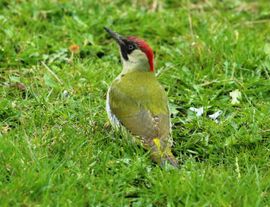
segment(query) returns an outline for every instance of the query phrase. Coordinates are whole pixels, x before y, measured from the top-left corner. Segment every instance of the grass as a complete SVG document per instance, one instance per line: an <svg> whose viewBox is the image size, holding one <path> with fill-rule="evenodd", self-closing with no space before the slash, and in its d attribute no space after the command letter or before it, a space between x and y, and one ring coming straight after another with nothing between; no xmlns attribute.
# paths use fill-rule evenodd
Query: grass
<svg viewBox="0 0 270 207"><path fill-rule="evenodd" d="M270 137L270 6L268 0L252 1L234 0L180 1L166 0L154 7L151 1L110 1L106 0L94 1L68 1L64 0L36 1L15 1L0 0L0 187L0 206L270 206L270 175L269 171ZM159 76L159 80L167 90L172 114L173 136L175 143L172 151L182 164L179 170L173 170L159 167L152 163L148 153L108 127L105 109L105 97L108 86L121 70L118 53L116 45L103 30L103 26L107 26L124 35L137 35L147 40L155 51L155 63ZM237 89L243 94L238 105L232 105L229 93ZM207 116L219 110L223 110L218 124ZM204 114L200 117L195 116L190 107L204 107ZM80 52L73 54L69 51L69 47L75 44L80 46Z"/></svg>

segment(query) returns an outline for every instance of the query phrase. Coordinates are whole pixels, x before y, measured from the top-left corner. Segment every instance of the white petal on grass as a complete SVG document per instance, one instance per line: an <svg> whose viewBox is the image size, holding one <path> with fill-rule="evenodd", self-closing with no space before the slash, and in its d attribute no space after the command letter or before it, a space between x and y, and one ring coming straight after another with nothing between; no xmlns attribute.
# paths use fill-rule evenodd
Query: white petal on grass
<svg viewBox="0 0 270 207"><path fill-rule="evenodd" d="M209 115L209 118L213 120L217 123L218 123L218 119L217 121L218 117L223 113L221 112L223 111L219 110L213 114Z"/></svg>
<svg viewBox="0 0 270 207"><path fill-rule="evenodd" d="M68 91L66 90L64 90L62 94L62 95L64 98L68 98L70 95Z"/></svg>
<svg viewBox="0 0 270 207"><path fill-rule="evenodd" d="M229 96L230 95L232 99L231 101L231 104L235 105L240 103L240 101L239 101L241 98L241 92L237 89L231 92L230 92Z"/></svg>
<svg viewBox="0 0 270 207"><path fill-rule="evenodd" d="M202 115L204 111L203 107L198 108L192 107L191 107L188 109L196 113L197 118L198 117L202 116Z"/></svg>

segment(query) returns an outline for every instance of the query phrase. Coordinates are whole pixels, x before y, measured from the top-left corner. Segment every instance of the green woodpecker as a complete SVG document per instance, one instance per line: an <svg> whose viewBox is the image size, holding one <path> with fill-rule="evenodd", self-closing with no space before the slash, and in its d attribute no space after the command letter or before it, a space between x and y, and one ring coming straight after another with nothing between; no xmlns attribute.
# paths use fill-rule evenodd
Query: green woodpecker
<svg viewBox="0 0 270 207"><path fill-rule="evenodd" d="M105 27L105 29L114 40L118 43L123 67L122 71L113 82L107 92L106 110L111 123L114 127L124 127L142 144L144 148L150 150L151 156L154 161L163 166L167 162L174 166L179 164L171 152L172 140L170 136L171 127L167 96L165 91L156 78L154 72L154 55L150 46L143 40L133 36L125 37L121 36L118 34Z"/></svg>

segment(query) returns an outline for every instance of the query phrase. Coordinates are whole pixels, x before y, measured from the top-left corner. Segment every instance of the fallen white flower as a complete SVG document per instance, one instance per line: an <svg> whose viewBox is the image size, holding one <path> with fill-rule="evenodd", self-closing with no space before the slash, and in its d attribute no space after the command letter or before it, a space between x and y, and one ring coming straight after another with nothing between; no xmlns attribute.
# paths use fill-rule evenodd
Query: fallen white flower
<svg viewBox="0 0 270 207"><path fill-rule="evenodd" d="M223 111L219 110L213 114L209 115L209 119L210 118L216 122L217 124L218 122L217 118L223 113L221 112Z"/></svg>
<svg viewBox="0 0 270 207"><path fill-rule="evenodd" d="M202 116L202 115L204 111L203 107L198 108L192 107L191 107L188 109L196 113L197 118L198 117Z"/></svg>
<svg viewBox="0 0 270 207"><path fill-rule="evenodd" d="M62 94L64 98L70 97L68 96L70 95L69 92L66 90L64 90Z"/></svg>
<svg viewBox="0 0 270 207"><path fill-rule="evenodd" d="M240 103L239 99L241 99L241 92L237 89L229 93L229 94L231 97L232 98L231 103L233 105L239 104Z"/></svg>

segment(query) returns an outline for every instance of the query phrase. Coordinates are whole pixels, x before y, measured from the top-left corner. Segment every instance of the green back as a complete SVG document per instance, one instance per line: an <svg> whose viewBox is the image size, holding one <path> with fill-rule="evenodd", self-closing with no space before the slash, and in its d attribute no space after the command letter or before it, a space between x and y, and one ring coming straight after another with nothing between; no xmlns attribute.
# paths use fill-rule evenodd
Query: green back
<svg viewBox="0 0 270 207"><path fill-rule="evenodd" d="M170 126L168 104L166 93L152 72L132 72L121 76L113 82L109 92L109 100L111 111L117 118L132 134L141 136L147 140L158 137L159 138L165 138L169 137L170 130Z"/></svg>

